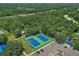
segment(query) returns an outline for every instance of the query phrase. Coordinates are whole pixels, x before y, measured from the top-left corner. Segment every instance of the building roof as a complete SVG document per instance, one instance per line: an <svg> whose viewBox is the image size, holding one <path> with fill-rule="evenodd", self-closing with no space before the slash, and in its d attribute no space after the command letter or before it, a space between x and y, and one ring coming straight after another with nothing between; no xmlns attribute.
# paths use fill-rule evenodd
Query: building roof
<svg viewBox="0 0 79 59"><path fill-rule="evenodd" d="M73 43L73 40L69 39L67 39L66 43L70 45L74 44Z"/></svg>

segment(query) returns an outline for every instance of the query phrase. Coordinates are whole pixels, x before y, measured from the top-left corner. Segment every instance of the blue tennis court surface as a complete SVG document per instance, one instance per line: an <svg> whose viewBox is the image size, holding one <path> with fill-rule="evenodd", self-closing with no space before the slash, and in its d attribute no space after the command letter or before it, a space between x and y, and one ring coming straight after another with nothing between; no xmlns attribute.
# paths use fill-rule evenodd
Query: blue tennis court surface
<svg viewBox="0 0 79 59"><path fill-rule="evenodd" d="M35 40L36 39L31 38L27 40L32 44L32 45L36 47L37 46L41 44Z"/></svg>
<svg viewBox="0 0 79 59"><path fill-rule="evenodd" d="M48 41L48 38L47 38L41 34L37 35L37 37L41 40L45 42Z"/></svg>

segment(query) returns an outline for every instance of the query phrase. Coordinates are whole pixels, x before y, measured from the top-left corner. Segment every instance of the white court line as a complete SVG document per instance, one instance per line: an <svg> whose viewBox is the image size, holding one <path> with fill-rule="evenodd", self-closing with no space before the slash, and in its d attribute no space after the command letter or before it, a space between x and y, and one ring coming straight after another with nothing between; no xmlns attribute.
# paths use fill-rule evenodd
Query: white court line
<svg viewBox="0 0 79 59"><path fill-rule="evenodd" d="M53 41L48 44L40 48L33 52L28 55L29 56L33 54L43 48L55 42L56 41Z"/></svg>

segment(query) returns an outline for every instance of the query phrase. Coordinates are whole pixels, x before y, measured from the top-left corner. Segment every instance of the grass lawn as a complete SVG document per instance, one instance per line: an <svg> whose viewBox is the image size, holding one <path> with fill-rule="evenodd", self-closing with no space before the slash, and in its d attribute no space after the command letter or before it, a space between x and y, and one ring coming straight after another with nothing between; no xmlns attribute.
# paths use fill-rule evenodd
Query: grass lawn
<svg viewBox="0 0 79 59"><path fill-rule="evenodd" d="M79 33L76 33L72 35L75 37L78 37L79 39Z"/></svg>
<svg viewBox="0 0 79 59"><path fill-rule="evenodd" d="M11 41L15 40L15 36L11 33L10 33L7 31L3 29L2 30L8 38L10 42Z"/></svg>
<svg viewBox="0 0 79 59"><path fill-rule="evenodd" d="M74 43L77 44L79 43L79 37L79 33L76 33L72 35L77 38L78 38L77 40L73 40Z"/></svg>
<svg viewBox="0 0 79 59"><path fill-rule="evenodd" d="M25 51L24 51L27 55L34 51L34 49L25 41L25 37L21 37L16 40L17 41L23 44L23 46L25 49ZM9 41L14 41L16 39L14 35L11 33L10 33L7 31L3 29L0 31L3 31L7 37L8 37ZM7 51L8 50L4 51L6 54L4 55L7 55Z"/></svg>
<svg viewBox="0 0 79 59"><path fill-rule="evenodd" d="M36 50L32 48L33 47L29 45L25 40L26 37L23 37L16 40L17 41L23 44L23 46L25 50L24 52L28 55L29 54L34 51Z"/></svg>

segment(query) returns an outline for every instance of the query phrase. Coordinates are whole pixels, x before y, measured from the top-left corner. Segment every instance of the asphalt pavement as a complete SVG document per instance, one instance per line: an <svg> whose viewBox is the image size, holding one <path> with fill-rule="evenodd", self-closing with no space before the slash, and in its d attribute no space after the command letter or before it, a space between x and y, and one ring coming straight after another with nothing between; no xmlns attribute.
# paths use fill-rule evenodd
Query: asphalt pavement
<svg viewBox="0 0 79 59"><path fill-rule="evenodd" d="M43 52L39 50L40 54L36 52L33 54L31 55L34 56L56 56L56 55L59 49L60 50L62 51L62 55L65 56L79 56L79 51L74 50L70 48L64 48L64 44L59 44L55 42L43 48L44 52Z"/></svg>

